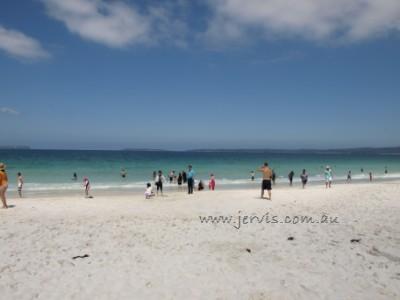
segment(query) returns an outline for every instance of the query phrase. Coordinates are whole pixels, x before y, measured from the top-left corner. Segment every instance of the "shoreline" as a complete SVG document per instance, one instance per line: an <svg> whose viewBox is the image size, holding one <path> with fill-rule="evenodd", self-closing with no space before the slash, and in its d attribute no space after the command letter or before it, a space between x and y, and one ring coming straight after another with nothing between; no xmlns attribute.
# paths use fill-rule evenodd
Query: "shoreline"
<svg viewBox="0 0 400 300"><path fill-rule="evenodd" d="M82 187L81 189L59 190L51 190L53 189L36 191L28 190L23 190L24 197L21 199L63 197L74 196L84 196L84 191ZM116 196L121 195L125 196L134 195L144 195L145 187L141 188L137 187L122 187L109 188L105 189L92 187L91 192L95 197L102 196ZM257 179L253 182L250 181L246 184L218 184L217 180L216 190L219 191L253 190L259 192L261 183L261 179ZM350 182L343 180L337 180L332 182L332 189L336 185L354 185L365 184L390 183L400 183L400 178L376 178L371 182L367 179L354 179ZM183 183L180 189L177 184L167 184L163 186L165 194L172 193L181 193L185 194L187 190L187 185ZM288 182L286 183L280 182L272 186L272 190L293 189L299 188L301 190L301 184L299 180L293 181L293 186L290 186ZM306 188L317 186L325 187L325 180L319 181L308 181ZM8 189L7 194L7 198L12 199L19 199L16 189ZM199 191L195 188L195 193L202 193L208 191L208 180L205 184L205 188L203 191ZM156 192L155 184L152 182L153 191Z"/></svg>

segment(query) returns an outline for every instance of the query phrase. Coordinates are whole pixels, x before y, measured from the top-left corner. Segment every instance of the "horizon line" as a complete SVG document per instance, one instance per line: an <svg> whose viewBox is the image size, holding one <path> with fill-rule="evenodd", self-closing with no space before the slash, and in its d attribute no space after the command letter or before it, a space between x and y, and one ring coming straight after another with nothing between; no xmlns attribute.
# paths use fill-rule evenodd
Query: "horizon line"
<svg viewBox="0 0 400 300"><path fill-rule="evenodd" d="M123 151L130 152L128 151L159 152L226 152L233 151L252 152L259 151L257 152L266 151L276 152L280 151L284 152L317 151L325 152L334 151L359 151L394 150L400 150L400 145L398 146L370 147L352 147L330 148L262 148L204 148L182 149L173 149L151 148L132 148L108 149L101 148L97 149L79 148L36 148L28 146L0 146L0 150L43 150L66 151Z"/></svg>

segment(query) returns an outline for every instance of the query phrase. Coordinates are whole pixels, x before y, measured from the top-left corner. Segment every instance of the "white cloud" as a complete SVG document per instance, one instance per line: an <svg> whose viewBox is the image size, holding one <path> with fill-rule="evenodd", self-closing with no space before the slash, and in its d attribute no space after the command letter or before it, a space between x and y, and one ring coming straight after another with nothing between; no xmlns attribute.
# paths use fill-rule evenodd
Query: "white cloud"
<svg viewBox="0 0 400 300"><path fill-rule="evenodd" d="M382 35L400 30L400 0L395 0L209 0L209 5L214 13L204 37L212 41L238 40L245 39L253 33L266 38L289 38L294 37L317 41L338 41L345 42L357 41Z"/></svg>
<svg viewBox="0 0 400 300"><path fill-rule="evenodd" d="M6 107L0 107L0 113L15 115L19 115L19 112L13 109Z"/></svg>
<svg viewBox="0 0 400 300"><path fill-rule="evenodd" d="M15 57L26 59L41 59L49 57L49 53L44 50L39 41L36 40L18 31L10 29L7 29L0 25L0 49Z"/></svg>
<svg viewBox="0 0 400 300"><path fill-rule="evenodd" d="M119 1L87 0L41 0L45 5L49 16L65 24L69 31L78 35L85 39L104 44L111 47L122 47L133 44L147 42L149 37L150 29L150 22L149 18L140 14L137 10L130 6Z"/></svg>

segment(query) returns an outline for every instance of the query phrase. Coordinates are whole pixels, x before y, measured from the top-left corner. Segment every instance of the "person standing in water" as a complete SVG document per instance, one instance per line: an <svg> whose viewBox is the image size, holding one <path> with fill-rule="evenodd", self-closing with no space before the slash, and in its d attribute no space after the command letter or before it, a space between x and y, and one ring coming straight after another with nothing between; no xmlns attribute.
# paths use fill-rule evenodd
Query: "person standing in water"
<svg viewBox="0 0 400 300"><path fill-rule="evenodd" d="M125 168L122 168L120 172L120 174L122 178L126 178L127 174L127 172Z"/></svg>
<svg viewBox="0 0 400 300"><path fill-rule="evenodd" d="M75 172L74 171L72 179L73 181L77 181L78 177L77 178L77 173Z"/></svg>
<svg viewBox="0 0 400 300"><path fill-rule="evenodd" d="M8 207L6 199L6 193L8 186L8 179L6 171L6 166L4 163L0 163L0 198L2 202L2 207L3 209L7 209Z"/></svg>
<svg viewBox="0 0 400 300"><path fill-rule="evenodd" d="M289 183L290 186L292 186L293 182L293 178L295 173L294 173L293 169L288 175Z"/></svg>
<svg viewBox="0 0 400 300"><path fill-rule="evenodd" d="M193 194L194 183L194 179L195 173L192 167L192 165L189 165L188 168L187 178L188 188L188 194Z"/></svg>
<svg viewBox="0 0 400 300"><path fill-rule="evenodd" d="M177 176L175 170L172 171L173 177L173 183L176 183L177 181Z"/></svg>
<svg viewBox="0 0 400 300"><path fill-rule="evenodd" d="M352 178L351 170L349 170L347 176L347 182L351 182Z"/></svg>
<svg viewBox="0 0 400 300"><path fill-rule="evenodd" d="M384 174L387 175L388 173L388 169L386 165L385 168Z"/></svg>
<svg viewBox="0 0 400 300"><path fill-rule="evenodd" d="M22 197L22 187L23 189L24 180L22 175L19 171L17 174L17 182L18 194L21 199Z"/></svg>
<svg viewBox="0 0 400 300"><path fill-rule="evenodd" d="M371 183L373 179L373 177L372 172L369 172L369 179Z"/></svg>
<svg viewBox="0 0 400 300"><path fill-rule="evenodd" d="M255 172L253 171L250 172L251 180L252 181L256 180L255 179Z"/></svg>
<svg viewBox="0 0 400 300"><path fill-rule="evenodd" d="M272 194L271 192L272 188L271 183L272 175L273 175L271 170L268 166L268 164L266 161L263 166L258 169L259 172L261 172L263 177L261 187L261 198L264 199L264 195L264 190L267 190L269 198L265 198L265 199L272 200Z"/></svg>
<svg viewBox="0 0 400 300"><path fill-rule="evenodd" d="M307 174L305 169L304 168L300 176L302 184L302 188L304 189L308 181L308 174Z"/></svg>
<svg viewBox="0 0 400 300"><path fill-rule="evenodd" d="M331 188L332 178L333 180L332 175L332 171L330 167L328 166L326 166L326 168L324 172L326 187L327 188Z"/></svg>

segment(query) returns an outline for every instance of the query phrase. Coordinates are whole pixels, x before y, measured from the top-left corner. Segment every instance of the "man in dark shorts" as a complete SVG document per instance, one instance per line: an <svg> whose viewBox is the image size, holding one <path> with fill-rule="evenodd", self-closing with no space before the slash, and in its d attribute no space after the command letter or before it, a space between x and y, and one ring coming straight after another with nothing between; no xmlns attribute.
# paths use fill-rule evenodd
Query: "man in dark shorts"
<svg viewBox="0 0 400 300"><path fill-rule="evenodd" d="M271 182L272 176L272 170L268 167L268 163L266 162L265 161L264 166L257 170L263 174L263 178L261 188L261 198L264 198L264 190L267 190L269 196L267 199L265 196L265 199L272 200L271 192L272 188Z"/></svg>

